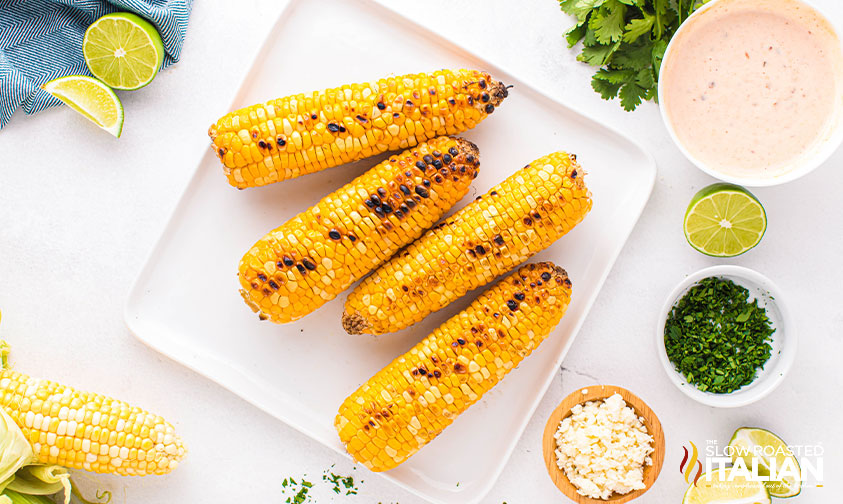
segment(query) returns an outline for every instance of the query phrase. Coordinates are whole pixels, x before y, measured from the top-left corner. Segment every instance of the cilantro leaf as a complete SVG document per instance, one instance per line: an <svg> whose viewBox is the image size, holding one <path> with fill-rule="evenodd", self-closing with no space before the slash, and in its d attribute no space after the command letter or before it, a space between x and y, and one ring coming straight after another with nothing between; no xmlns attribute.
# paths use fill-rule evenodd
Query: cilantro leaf
<svg viewBox="0 0 843 504"><path fill-rule="evenodd" d="M588 16L594 8L599 7L603 0L560 0L560 8L566 13L576 17L579 25L585 23Z"/></svg>
<svg viewBox="0 0 843 504"><path fill-rule="evenodd" d="M596 36L594 30L591 30L586 27L586 33L583 38L583 42L584 46L588 47L597 45L600 43L596 40Z"/></svg>
<svg viewBox="0 0 843 504"><path fill-rule="evenodd" d="M652 48L651 55L651 64L654 70L655 76L656 81L658 81L659 73L661 65L665 52L667 48L667 42L663 40L659 40L654 43Z"/></svg>
<svg viewBox="0 0 843 504"><path fill-rule="evenodd" d="M652 50L650 41L642 39L633 44L623 44L621 49L612 58L611 64L616 67L634 70L637 71L649 67L651 63Z"/></svg>
<svg viewBox="0 0 843 504"><path fill-rule="evenodd" d="M578 61L585 62L593 66L600 66L605 65L614 52L615 52L620 45L620 43L616 43L611 45L597 45L584 47L580 55L576 56Z"/></svg>
<svg viewBox="0 0 843 504"><path fill-rule="evenodd" d="M623 34L625 24L624 17L628 7L617 0L607 0L596 14L591 16L589 23L589 28L594 30L597 41L603 44L608 44L620 40Z"/></svg>
<svg viewBox="0 0 843 504"><path fill-rule="evenodd" d="M656 83L653 73L652 69L648 68L644 68L636 73L635 81L638 85L648 90L655 89Z"/></svg>
<svg viewBox="0 0 843 504"><path fill-rule="evenodd" d="M568 46L570 48L577 44L586 35L587 27L584 23L583 25L576 25L571 28L565 35Z"/></svg>
<svg viewBox="0 0 843 504"><path fill-rule="evenodd" d="M629 82L635 78L635 71L619 69L601 68L594 76L595 79L601 80L615 84L621 84Z"/></svg>
<svg viewBox="0 0 843 504"><path fill-rule="evenodd" d="M617 97L617 96L622 84L618 83L613 83L605 80L599 79L595 76L593 76L591 85L593 89L600 94L603 99L608 100Z"/></svg>
<svg viewBox="0 0 843 504"><path fill-rule="evenodd" d="M630 82L623 85L620 90L619 95L622 107L627 111L633 111L647 96L648 91L634 82Z"/></svg>
<svg viewBox="0 0 843 504"><path fill-rule="evenodd" d="M634 42L636 40L640 37L650 32L653 26L655 19L654 17L646 12L643 12L644 17L630 20L624 28L625 32L623 36L623 40L628 43Z"/></svg>

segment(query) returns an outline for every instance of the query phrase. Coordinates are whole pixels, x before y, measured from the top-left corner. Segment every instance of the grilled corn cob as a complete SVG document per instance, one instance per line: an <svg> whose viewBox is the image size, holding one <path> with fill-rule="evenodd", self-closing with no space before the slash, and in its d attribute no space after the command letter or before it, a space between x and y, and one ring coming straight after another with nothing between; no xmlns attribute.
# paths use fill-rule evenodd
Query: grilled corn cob
<svg viewBox="0 0 843 504"><path fill-rule="evenodd" d="M408 243L416 239L467 193L471 182L477 175L479 166L478 150L472 143L459 138L441 137L391 157L259 240L241 260L239 270L241 293L246 301L260 316L278 323L293 321L309 313L336 296Z"/></svg>
<svg viewBox="0 0 843 504"><path fill-rule="evenodd" d="M15 422L29 441L39 464L54 464L70 468L122 475L139 475L164 474L174 470L187 452L180 438L175 434L173 426L160 417L123 402L97 394L81 392L54 382L29 377L18 372L5 368L0 371L0 406ZM4 365L8 346L1 342Z"/></svg>
<svg viewBox="0 0 843 504"><path fill-rule="evenodd" d="M457 134L473 127L494 111L507 95L507 88L484 71L464 70L448 70L384 78L374 82L350 85L304 94L298 94L247 107L227 114L209 128L212 148L222 162L230 184L238 188L260 186L314 172L392 150L404 149L438 136Z"/></svg>
<svg viewBox="0 0 843 504"><path fill-rule="evenodd" d="M482 294L467 308L447 321L421 342L375 375L343 402L335 419L335 425L341 440L355 460L374 471L388 470L400 464L434 438L460 414L477 401L536 348L559 322L571 299L571 282L563 269L547 262L524 266Z"/></svg>
<svg viewBox="0 0 843 504"><path fill-rule="evenodd" d="M439 225L383 265L354 289L347 298L341 323L349 334L382 334L403 329L444 307L470 290L484 285L550 245L580 222L590 209L592 204L589 192L583 180L584 173L577 163L574 155L558 152L539 159L520 170Z"/></svg>

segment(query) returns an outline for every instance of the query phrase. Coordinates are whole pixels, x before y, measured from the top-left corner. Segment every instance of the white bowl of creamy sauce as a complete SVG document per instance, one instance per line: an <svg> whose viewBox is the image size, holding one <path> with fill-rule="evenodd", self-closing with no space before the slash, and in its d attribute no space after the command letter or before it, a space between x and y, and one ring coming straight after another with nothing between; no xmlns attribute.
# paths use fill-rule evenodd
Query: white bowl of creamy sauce
<svg viewBox="0 0 843 504"><path fill-rule="evenodd" d="M721 180L751 186L769 186L793 180L813 170L829 157L843 140L843 56L840 39L830 21L813 7L799 0L714 0L698 10L683 23L670 42L661 65L658 92L662 116L670 134L683 153L702 170Z"/></svg>

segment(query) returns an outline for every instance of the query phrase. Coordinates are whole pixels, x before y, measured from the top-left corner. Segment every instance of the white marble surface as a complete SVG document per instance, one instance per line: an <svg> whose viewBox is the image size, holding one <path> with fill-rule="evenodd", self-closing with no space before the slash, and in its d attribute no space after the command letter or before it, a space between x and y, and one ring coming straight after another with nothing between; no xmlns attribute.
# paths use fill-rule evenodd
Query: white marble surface
<svg viewBox="0 0 843 504"><path fill-rule="evenodd" d="M638 503L679 503L686 486L678 470L683 444L716 439L725 444L734 429L743 425L766 426L794 444L823 444L826 487L808 488L792 502L815 503L837 501L843 467L843 443L838 396L843 384L843 311L839 308L843 215L838 202L843 191L843 149L812 174L788 185L754 191L768 209L769 229L760 246L739 258L723 262L700 255L686 244L681 229L682 213L693 192L713 181L690 165L670 142L654 104L647 104L634 113L625 113L614 103L604 102L588 87L592 69L577 63L560 36L570 22L552 0L388 2L391 6L595 117L621 129L650 149L660 170L650 203L607 281L558 377L547 393L501 477L484 502L512 504L565 501L545 475L539 438L546 418L562 397L579 387L597 383L619 384L641 395L658 414L666 430L667 456L661 478ZM196 2L181 63L163 72L151 86L133 93L121 93L127 116L123 139L113 140L64 107L29 117L18 114L0 136L0 336L11 343L17 369L127 399L170 418L191 447L190 456L172 476L137 479L94 477L93 484L114 489L119 502L226 502L231 496L244 501L283 502L281 479L306 474L317 481L326 467L364 479L357 496L339 497L324 488L312 491L316 502L413 503L422 501L347 461L205 379L141 345L125 328L122 309L127 293L206 146L205 131L220 103L228 103L281 6L270 0ZM769 276L785 290L796 319L800 338L797 362L780 389L755 405L732 410L716 410L692 402L671 385L657 361L653 341L656 314L671 286L698 268L722 262L749 266ZM843 25L843 5L835 0L814 0L839 26Z"/></svg>

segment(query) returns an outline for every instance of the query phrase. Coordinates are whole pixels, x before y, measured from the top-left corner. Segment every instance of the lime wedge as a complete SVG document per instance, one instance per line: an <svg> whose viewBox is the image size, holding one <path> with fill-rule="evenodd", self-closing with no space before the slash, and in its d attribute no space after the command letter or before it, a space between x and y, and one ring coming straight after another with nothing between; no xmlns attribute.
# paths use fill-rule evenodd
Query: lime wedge
<svg viewBox="0 0 843 504"><path fill-rule="evenodd" d="M718 468L709 474L705 474L700 477L696 484L691 483L683 498L682 504L771 504L771 498L763 482L749 481L740 474L731 475L731 468Z"/></svg>
<svg viewBox="0 0 843 504"><path fill-rule="evenodd" d="M794 468L798 473L800 469L798 461L788 449L787 445L780 437L769 431L758 428L743 427L737 430L730 441L729 447L733 461L741 457L748 468L752 467L752 459L757 457L758 473L764 476L770 476L770 459L775 456L776 471L781 472L788 468ZM797 495L801 492L801 479L787 473L781 481L765 482L770 495L774 497L791 497Z"/></svg>
<svg viewBox="0 0 843 504"><path fill-rule="evenodd" d="M756 246L765 234L767 222L765 210L757 198L743 187L725 183L716 183L702 189L691 199L684 218L684 233L689 244L698 251L711 256L720 257L731 257L739 255Z"/></svg>
<svg viewBox="0 0 843 504"><path fill-rule="evenodd" d="M132 90L140 88L150 83L162 66L165 54L161 37L153 25L141 17L131 13L120 12L103 16L88 27L83 40L83 54L88 67L93 75L115 89Z"/></svg>
<svg viewBox="0 0 843 504"><path fill-rule="evenodd" d="M124 116L123 108L119 99L112 89L96 79L86 76L75 75L58 78L43 84L42 88L93 122L113 135L119 138L122 131Z"/></svg>

